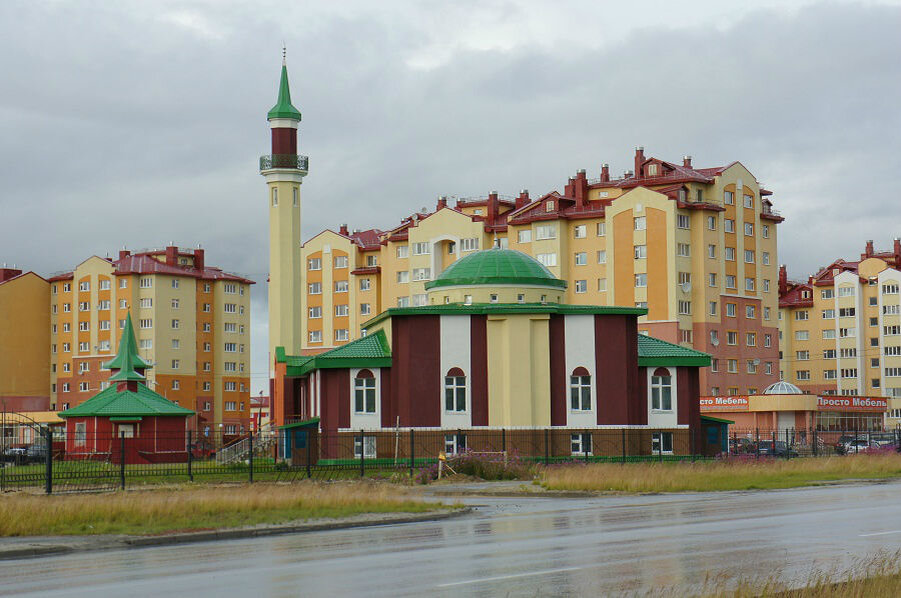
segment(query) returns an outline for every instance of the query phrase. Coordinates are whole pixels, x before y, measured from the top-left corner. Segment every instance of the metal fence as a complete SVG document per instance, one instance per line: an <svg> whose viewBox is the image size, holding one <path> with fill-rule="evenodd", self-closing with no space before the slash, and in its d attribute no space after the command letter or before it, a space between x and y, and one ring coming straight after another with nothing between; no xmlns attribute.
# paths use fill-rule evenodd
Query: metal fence
<svg viewBox="0 0 901 598"><path fill-rule="evenodd" d="M151 483L288 481L304 479L330 480L366 477L414 477L419 470L434 465L440 457L463 453L497 459L546 465L573 462L632 463L646 461L692 461L735 458L752 459L809 457L861 452L898 450L901 445L901 432L853 432L787 429L775 430L729 428L728 436L684 429L417 429L320 431L314 428L270 431L233 438L189 431L143 438L109 434L66 434L36 427L29 443L6 442L0 465L0 489L52 493L116 490Z"/></svg>

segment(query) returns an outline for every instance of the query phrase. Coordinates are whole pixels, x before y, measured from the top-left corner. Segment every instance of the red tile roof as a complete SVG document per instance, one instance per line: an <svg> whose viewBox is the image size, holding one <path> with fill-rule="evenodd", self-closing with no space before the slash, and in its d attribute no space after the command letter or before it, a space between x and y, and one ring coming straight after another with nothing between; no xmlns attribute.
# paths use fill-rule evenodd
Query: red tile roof
<svg viewBox="0 0 901 598"><path fill-rule="evenodd" d="M126 256L113 262L116 268L114 274L118 275L133 274L164 274L193 277L205 280L228 280L250 284L256 284L252 280L236 275L225 272L218 268L212 267L205 267L201 270L185 265L169 265L154 258L149 253Z"/></svg>

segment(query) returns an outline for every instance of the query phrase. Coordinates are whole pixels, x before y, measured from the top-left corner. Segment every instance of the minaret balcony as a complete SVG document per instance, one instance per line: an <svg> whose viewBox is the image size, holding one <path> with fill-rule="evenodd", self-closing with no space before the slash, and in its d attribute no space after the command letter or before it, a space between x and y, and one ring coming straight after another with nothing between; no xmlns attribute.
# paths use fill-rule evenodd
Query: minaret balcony
<svg viewBox="0 0 901 598"><path fill-rule="evenodd" d="M309 160L308 156L292 154L272 154L270 155L264 155L260 157L260 170L263 171L275 169L290 169L304 171L308 171L308 166Z"/></svg>

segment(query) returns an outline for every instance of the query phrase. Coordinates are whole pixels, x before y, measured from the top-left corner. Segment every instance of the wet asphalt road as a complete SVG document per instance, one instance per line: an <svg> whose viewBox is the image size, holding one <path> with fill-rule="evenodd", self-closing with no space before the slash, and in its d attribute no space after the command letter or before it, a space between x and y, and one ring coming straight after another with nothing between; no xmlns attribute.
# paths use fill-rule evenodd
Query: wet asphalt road
<svg viewBox="0 0 901 598"><path fill-rule="evenodd" d="M476 496L462 501L480 505L474 514L450 520L167 547L80 553L29 560L0 561L0 596L248 596L521 596L614 595L665 587L679 588L673 595L688 595L707 574L752 575L779 573L786 579L805 579L812 568L839 569L880 550L901 550L901 483L759 492L628 497L487 499Z"/></svg>

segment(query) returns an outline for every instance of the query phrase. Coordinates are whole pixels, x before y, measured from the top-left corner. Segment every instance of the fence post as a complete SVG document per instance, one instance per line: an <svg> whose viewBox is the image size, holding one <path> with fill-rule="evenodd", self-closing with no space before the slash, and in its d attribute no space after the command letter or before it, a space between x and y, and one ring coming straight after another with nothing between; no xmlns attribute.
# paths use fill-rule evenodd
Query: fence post
<svg viewBox="0 0 901 598"><path fill-rule="evenodd" d="M856 418L854 421L854 441L853 445L855 449L855 453L859 452L858 442L858 426Z"/></svg>
<svg viewBox="0 0 901 598"><path fill-rule="evenodd" d="M695 461L695 437L696 429L690 429L689 434L690 432L690 439L689 437L690 442L691 462L694 463Z"/></svg>
<svg viewBox="0 0 901 598"><path fill-rule="evenodd" d="M120 481L121 489L125 491L125 465L126 461L125 454L125 433L124 431L120 433Z"/></svg>
<svg viewBox="0 0 901 598"><path fill-rule="evenodd" d="M365 477L365 433L362 429L360 435L361 439L360 464L360 476L361 478Z"/></svg>
<svg viewBox="0 0 901 598"><path fill-rule="evenodd" d="M249 444L249 483L253 484L253 475L254 463L253 456L254 458L253 449L253 432L251 431L248 436Z"/></svg>
<svg viewBox="0 0 901 598"><path fill-rule="evenodd" d="M626 429L622 427L621 432L621 449L622 457L621 464L625 465L626 461Z"/></svg>
<svg viewBox="0 0 901 598"><path fill-rule="evenodd" d="M410 465L409 470L411 480L414 476L415 458L415 429L411 427L410 430Z"/></svg>
<svg viewBox="0 0 901 598"><path fill-rule="evenodd" d="M501 431L502 433L502 451L505 452L506 450L506 437L505 430L503 427Z"/></svg>
<svg viewBox="0 0 901 598"><path fill-rule="evenodd" d="M658 432L658 461L662 463L663 459L662 456L663 432Z"/></svg>
<svg viewBox="0 0 901 598"><path fill-rule="evenodd" d="M188 429L187 434L187 472L190 482L193 482L193 470L192 472L193 452L192 431Z"/></svg>
<svg viewBox="0 0 901 598"><path fill-rule="evenodd" d="M817 430L815 426L814 426L812 430L813 448L813 454L814 456L818 456L818 445Z"/></svg>
<svg viewBox="0 0 901 598"><path fill-rule="evenodd" d="M307 478L310 479L311 477L311 464L312 452L311 448L312 442L312 428L309 428L306 432L306 468Z"/></svg>
<svg viewBox="0 0 901 598"><path fill-rule="evenodd" d="M545 465L548 466L549 464L549 452L550 454L549 447L549 429L545 427L544 434L544 449Z"/></svg>
<svg viewBox="0 0 901 598"><path fill-rule="evenodd" d="M53 484L52 477L52 429L49 425L45 430L46 436L45 474L45 491L48 495L52 494L52 488Z"/></svg>
<svg viewBox="0 0 901 598"><path fill-rule="evenodd" d="M755 428L755 451L756 455L754 459L759 460L760 450L760 439L759 428Z"/></svg>

